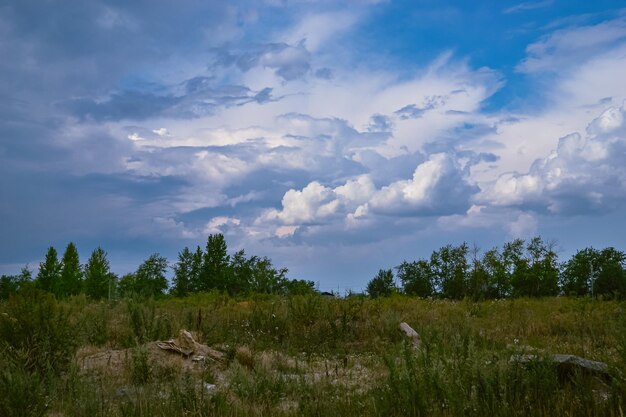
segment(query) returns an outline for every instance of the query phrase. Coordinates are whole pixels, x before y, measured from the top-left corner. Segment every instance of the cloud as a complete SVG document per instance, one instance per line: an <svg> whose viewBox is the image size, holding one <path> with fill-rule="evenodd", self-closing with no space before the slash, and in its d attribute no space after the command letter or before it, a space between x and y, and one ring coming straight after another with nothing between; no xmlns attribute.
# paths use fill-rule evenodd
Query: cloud
<svg viewBox="0 0 626 417"><path fill-rule="evenodd" d="M576 27L570 27L553 32L536 42L529 45L526 49L527 57L517 66L517 70L524 73L559 72L575 70L579 61L587 61L591 58L601 55L619 45L626 43L626 19L622 17L593 25Z"/></svg>
<svg viewBox="0 0 626 417"><path fill-rule="evenodd" d="M407 105L393 113L397 114L403 120L422 117L424 113L445 104L446 98L441 96L430 96L424 98L423 104L421 107L417 107L416 104L411 104Z"/></svg>
<svg viewBox="0 0 626 417"><path fill-rule="evenodd" d="M430 156L428 160L418 165L411 179L398 181L388 185L379 190L372 198L369 204L370 210L375 213L391 215L435 216L450 214L468 209L470 197L477 191L476 187L471 185L463 176L461 169L456 160L449 154L439 153Z"/></svg>
<svg viewBox="0 0 626 417"><path fill-rule="evenodd" d="M175 255L180 246L202 241L206 233L226 233L231 245L275 256L301 271L304 263L321 272L320 254L336 263L374 264L467 236L522 236L576 214L614 213L624 206L624 108L619 105L626 95L626 34L623 16L558 29L530 44L516 74L486 52L479 61L501 66L501 70L478 66L462 44L456 53L427 46L414 57L403 48L369 42L380 33L381 17L395 11L383 4L371 8L368 2L289 1L279 4L185 0L184 7L162 0L115 4L69 0L72 14L60 14L52 3L34 9L22 2L0 9L0 70L0 114L0 157L3 233L17 238L0 251L5 258L45 241L79 235L86 243L107 244L129 251L168 250ZM531 101L521 94L507 110L500 106L512 90L493 95L522 79L529 80ZM544 1L518 4L507 11L513 13L548 5ZM429 12L421 7L411 10L423 18ZM461 16L461 8L437 10ZM539 89L533 83L550 80Z"/></svg>
<svg viewBox="0 0 626 417"><path fill-rule="evenodd" d="M469 184L463 176L461 168L451 155L443 154L434 154L416 168L411 179L395 181L378 189L368 174L348 180L342 185L332 188L313 181L301 190L290 189L283 196L280 210L272 209L266 212L256 220L256 224L277 222L281 225L302 226L337 224L339 228L353 227L372 224L366 220L380 215L417 217L446 215L467 210L471 195L477 191L476 187Z"/></svg>
<svg viewBox="0 0 626 417"><path fill-rule="evenodd" d="M526 239L537 235L538 226L538 222L535 216L531 214L527 213L521 213L516 220L508 225L508 232L510 237L514 239L519 238Z"/></svg>
<svg viewBox="0 0 626 417"><path fill-rule="evenodd" d="M328 44L331 39L336 39L339 34L349 31L359 20L360 13L357 9L353 8L349 10L335 11L314 13L306 15L301 19L291 28L280 36L295 44L304 40L311 51L316 52Z"/></svg>
<svg viewBox="0 0 626 417"><path fill-rule="evenodd" d="M301 39L292 44L288 44L284 42L270 43L263 44L250 47L245 50L237 52L229 50L225 48L218 49L214 49L214 58L213 65L227 67L234 66L243 72L247 72L257 67L268 68L274 71L274 73L285 81L290 81L304 77L309 74L311 67L311 54L307 48L305 39Z"/></svg>
<svg viewBox="0 0 626 417"><path fill-rule="evenodd" d="M557 214L590 213L607 210L622 204L626 201L626 171L623 161L626 151L626 124L624 120L626 111L623 103L621 107L609 107L601 115L590 122L584 134L573 133L559 139L557 148L547 157L535 160L528 173L513 172L501 175L482 195L481 200L499 206L516 206L533 205Z"/></svg>
<svg viewBox="0 0 626 417"><path fill-rule="evenodd" d="M144 120L161 117L191 119L216 114L220 109L232 106L240 106L254 102L261 104L273 100L271 88L265 88L260 91L253 91L246 87L234 85L216 85L209 79L205 77L195 77L182 83L185 88L184 94L175 95L176 86L159 86L160 92L146 91L128 91L116 92L105 98L76 98L60 103L62 107L68 110L76 117L98 121Z"/></svg>
<svg viewBox="0 0 626 417"><path fill-rule="evenodd" d="M554 2L554 0L542 0L544 1L523 2L515 5L508 8L503 11L504 14L509 14L522 12L544 8L551 6Z"/></svg>

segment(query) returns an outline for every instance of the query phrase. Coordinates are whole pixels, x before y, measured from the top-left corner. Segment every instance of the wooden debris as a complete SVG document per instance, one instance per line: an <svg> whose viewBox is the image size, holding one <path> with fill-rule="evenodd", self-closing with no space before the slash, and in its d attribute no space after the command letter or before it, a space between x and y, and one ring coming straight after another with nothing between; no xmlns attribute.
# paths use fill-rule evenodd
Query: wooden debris
<svg viewBox="0 0 626 417"><path fill-rule="evenodd" d="M184 330L180 330L178 338L165 341L156 342L156 344L160 349L165 350L173 351L181 354L187 358L194 354L192 360L197 362L201 358L209 357L214 360L221 362L225 361L225 355L221 352L215 350L205 345L196 342L191 333L183 329Z"/></svg>

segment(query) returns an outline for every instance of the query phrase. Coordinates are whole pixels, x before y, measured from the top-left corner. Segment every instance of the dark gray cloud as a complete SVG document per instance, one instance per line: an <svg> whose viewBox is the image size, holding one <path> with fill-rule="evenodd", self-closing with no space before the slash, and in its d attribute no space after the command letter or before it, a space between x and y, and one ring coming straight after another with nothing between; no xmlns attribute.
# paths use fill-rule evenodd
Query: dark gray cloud
<svg viewBox="0 0 626 417"><path fill-rule="evenodd" d="M240 52L234 51L228 48L217 48L213 50L213 58L210 67L229 66L234 66L244 72L251 70L252 68L260 66L274 70L275 74L287 81L298 79L308 75L311 70L311 53L307 50L304 39L296 44L292 45L285 43L270 43L251 46ZM318 69L315 75L321 78L330 78L332 72L327 68Z"/></svg>
<svg viewBox="0 0 626 417"><path fill-rule="evenodd" d="M232 85L218 86L210 84L211 79L206 77L196 77L183 83L185 90L183 95L164 94L142 91L127 91L112 94L109 98L104 101L92 98L73 99L61 104L63 108L67 109L72 115L84 119L89 118L97 121L140 120L161 117L191 119L214 114L221 109L253 102L266 103L275 100L272 96L272 88L265 88L258 92L252 91L248 87Z"/></svg>
<svg viewBox="0 0 626 417"><path fill-rule="evenodd" d="M431 96L426 98L421 106L419 107L415 104L409 104L394 112L399 118L404 120L409 119L413 119L422 117L427 111L434 109L446 103L446 97L442 96Z"/></svg>

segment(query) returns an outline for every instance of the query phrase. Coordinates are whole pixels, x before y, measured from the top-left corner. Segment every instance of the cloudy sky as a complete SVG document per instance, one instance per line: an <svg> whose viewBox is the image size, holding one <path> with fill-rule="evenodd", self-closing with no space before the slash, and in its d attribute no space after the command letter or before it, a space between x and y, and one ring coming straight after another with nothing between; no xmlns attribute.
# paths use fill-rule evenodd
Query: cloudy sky
<svg viewBox="0 0 626 417"><path fill-rule="evenodd" d="M115 273L129 272L154 251L173 261L184 246L204 245L208 233L224 233L231 248L271 257L276 265L289 267L291 278L313 279L323 289L360 289L380 269L425 256L444 244L467 242L486 250L513 238L537 235L556 240L562 258L585 246L626 248L626 12L622 1L531 0L525 1L266 0L262 1L180 0L90 1L80 0L8 0L0 9L0 273L14 273L27 263L35 269L50 244L61 252L69 240L77 243L83 261L98 244L107 250Z"/></svg>

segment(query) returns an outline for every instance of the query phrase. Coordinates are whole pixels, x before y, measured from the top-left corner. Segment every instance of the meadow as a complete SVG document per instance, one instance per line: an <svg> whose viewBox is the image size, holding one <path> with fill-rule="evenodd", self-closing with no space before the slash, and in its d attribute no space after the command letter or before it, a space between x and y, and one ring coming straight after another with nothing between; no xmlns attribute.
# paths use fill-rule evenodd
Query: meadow
<svg viewBox="0 0 626 417"><path fill-rule="evenodd" d="M195 294L185 298L133 299L94 302L81 295L62 300L32 288L0 303L0 415L4 417L23 416L329 416L623 416L626 403L626 315L624 302L565 297L529 298L484 301L423 299L401 295L375 299L360 296L333 298L315 294L298 296L264 295L234 298L216 293ZM175 338L181 329L189 330L198 342L224 353L224 361L197 361L155 348L155 341ZM572 354L608 364L610 375L598 376L577 371L564 376L548 357L556 353ZM417 350L397 326L405 321L421 335L421 346ZM532 353L537 358L530 363L511 361L512 356Z"/></svg>

